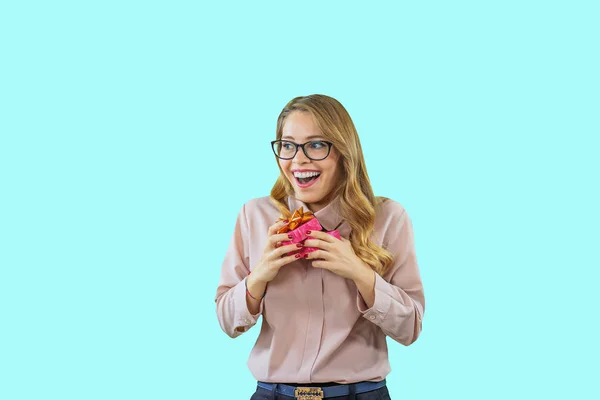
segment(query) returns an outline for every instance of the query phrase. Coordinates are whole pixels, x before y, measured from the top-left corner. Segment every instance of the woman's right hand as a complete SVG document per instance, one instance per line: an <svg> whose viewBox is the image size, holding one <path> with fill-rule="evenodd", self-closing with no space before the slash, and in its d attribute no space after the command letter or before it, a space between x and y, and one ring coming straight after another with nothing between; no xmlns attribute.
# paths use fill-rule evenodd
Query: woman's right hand
<svg viewBox="0 0 600 400"><path fill-rule="evenodd" d="M274 279L282 267L299 258L299 254L285 255L292 252L295 253L302 248L302 244L293 244L281 246L279 242L291 240L287 233L277 235L277 231L286 225L282 220L269 227L267 242L260 261L253 269L249 279L259 284L266 284Z"/></svg>

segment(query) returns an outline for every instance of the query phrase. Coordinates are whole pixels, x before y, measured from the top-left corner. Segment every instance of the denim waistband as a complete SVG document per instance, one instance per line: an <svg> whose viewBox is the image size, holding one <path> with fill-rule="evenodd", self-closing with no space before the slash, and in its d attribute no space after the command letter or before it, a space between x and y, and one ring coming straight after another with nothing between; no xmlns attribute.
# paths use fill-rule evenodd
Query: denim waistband
<svg viewBox="0 0 600 400"><path fill-rule="evenodd" d="M277 389L277 393L291 397L295 397L295 391L297 387L304 387L302 386L293 386L282 384L269 383L258 381L258 387L272 391L275 386ZM323 398L326 398L342 396L348 396L350 392L350 384L341 384L334 386L321 387L323 394ZM367 392L379 389L386 385L386 379L378 382L359 382L354 384L356 394Z"/></svg>

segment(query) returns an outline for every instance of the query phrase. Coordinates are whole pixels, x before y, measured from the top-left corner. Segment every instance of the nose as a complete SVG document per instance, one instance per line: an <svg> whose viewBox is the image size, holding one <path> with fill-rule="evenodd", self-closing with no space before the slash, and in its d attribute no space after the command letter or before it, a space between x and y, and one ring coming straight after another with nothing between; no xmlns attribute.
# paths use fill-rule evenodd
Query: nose
<svg viewBox="0 0 600 400"><path fill-rule="evenodd" d="M310 162L310 160L306 155L301 147L300 146L297 150L297 152L292 161L295 163L300 164Z"/></svg>

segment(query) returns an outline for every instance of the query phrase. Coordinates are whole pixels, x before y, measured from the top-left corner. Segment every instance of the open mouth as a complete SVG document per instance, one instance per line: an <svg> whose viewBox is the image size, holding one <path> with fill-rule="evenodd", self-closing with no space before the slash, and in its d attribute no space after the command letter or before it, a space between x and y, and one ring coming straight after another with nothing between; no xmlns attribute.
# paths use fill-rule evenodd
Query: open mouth
<svg viewBox="0 0 600 400"><path fill-rule="evenodd" d="M299 177L295 176L295 179L299 187L308 187L315 183L319 178L320 177L320 173L315 173L317 174L311 174L311 176L301 177Z"/></svg>

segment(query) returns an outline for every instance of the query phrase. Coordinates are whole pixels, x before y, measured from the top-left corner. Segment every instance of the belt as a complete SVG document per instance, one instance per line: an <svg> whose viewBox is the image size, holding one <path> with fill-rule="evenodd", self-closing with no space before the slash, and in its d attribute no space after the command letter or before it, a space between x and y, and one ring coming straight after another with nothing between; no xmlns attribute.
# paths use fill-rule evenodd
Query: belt
<svg viewBox="0 0 600 400"><path fill-rule="evenodd" d="M275 384L258 381L258 386L265 389L272 391L275 386L277 387L277 393L298 399L317 400L333 397L348 396L350 392L350 385L346 384L324 387L311 387L293 386L282 384ZM367 392L379 389L386 385L386 379L378 382L361 382L354 384L356 394Z"/></svg>

